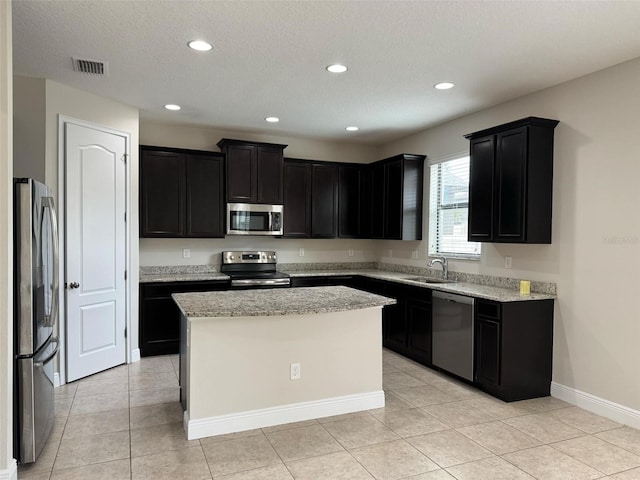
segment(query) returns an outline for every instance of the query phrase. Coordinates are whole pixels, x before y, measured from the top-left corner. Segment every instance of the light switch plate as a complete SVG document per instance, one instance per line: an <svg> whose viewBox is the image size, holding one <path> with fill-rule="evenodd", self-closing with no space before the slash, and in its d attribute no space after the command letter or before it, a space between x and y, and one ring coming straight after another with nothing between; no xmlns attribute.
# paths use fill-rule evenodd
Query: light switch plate
<svg viewBox="0 0 640 480"><path fill-rule="evenodd" d="M512 257L508 256L504 258L504 267L507 269L511 269L512 267Z"/></svg>
<svg viewBox="0 0 640 480"><path fill-rule="evenodd" d="M185 247L182 251L182 255L184 259L191 258L191 253L190 249L186 248Z"/></svg>

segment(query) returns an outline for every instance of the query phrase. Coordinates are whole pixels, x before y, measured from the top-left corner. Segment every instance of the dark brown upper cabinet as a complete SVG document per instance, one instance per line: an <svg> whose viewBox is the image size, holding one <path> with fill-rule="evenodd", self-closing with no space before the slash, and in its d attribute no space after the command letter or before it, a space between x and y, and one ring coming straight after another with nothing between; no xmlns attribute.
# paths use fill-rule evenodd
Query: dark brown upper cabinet
<svg viewBox="0 0 640 480"><path fill-rule="evenodd" d="M140 237L224 237L224 157L221 153L148 146L141 145L140 150Z"/></svg>
<svg viewBox="0 0 640 480"><path fill-rule="evenodd" d="M335 238L337 234L338 182L338 165L334 163L312 163L311 214L311 238Z"/></svg>
<svg viewBox="0 0 640 480"><path fill-rule="evenodd" d="M371 164L370 196L371 212L371 238L403 240L422 240L423 175L425 155L401 154Z"/></svg>
<svg viewBox="0 0 640 480"><path fill-rule="evenodd" d="M511 243L551 244L554 129L559 121L535 117L528 117L517 121L466 135L470 142L470 163L468 241Z"/></svg>
<svg viewBox="0 0 640 480"><path fill-rule="evenodd" d="M227 202L270 204L283 204L283 151L287 145L253 142L223 138L216 144L226 156Z"/></svg>
<svg viewBox="0 0 640 480"><path fill-rule="evenodd" d="M335 238L337 234L338 174L338 163L296 159L286 159L284 163L284 237L313 238Z"/></svg>
<svg viewBox="0 0 640 480"><path fill-rule="evenodd" d="M344 238L368 238L371 234L371 208L370 199L371 171L368 165L356 164L340 164L339 169L338 206L338 236Z"/></svg>
<svg viewBox="0 0 640 480"><path fill-rule="evenodd" d="M284 163L284 211L283 236L288 237L294 237L309 238L311 234L311 162L286 159Z"/></svg>

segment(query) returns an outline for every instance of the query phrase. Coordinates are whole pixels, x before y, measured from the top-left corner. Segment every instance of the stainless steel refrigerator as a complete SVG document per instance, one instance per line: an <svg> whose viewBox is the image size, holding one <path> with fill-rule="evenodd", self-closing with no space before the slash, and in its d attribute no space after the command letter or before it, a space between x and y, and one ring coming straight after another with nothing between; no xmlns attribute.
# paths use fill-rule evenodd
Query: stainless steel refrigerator
<svg viewBox="0 0 640 480"><path fill-rule="evenodd" d="M45 185L31 179L14 178L14 386L14 455L20 463L34 462L41 452L51 432L54 416L54 360L58 350L56 327L59 312L58 271L58 235L56 215L51 189Z"/></svg>

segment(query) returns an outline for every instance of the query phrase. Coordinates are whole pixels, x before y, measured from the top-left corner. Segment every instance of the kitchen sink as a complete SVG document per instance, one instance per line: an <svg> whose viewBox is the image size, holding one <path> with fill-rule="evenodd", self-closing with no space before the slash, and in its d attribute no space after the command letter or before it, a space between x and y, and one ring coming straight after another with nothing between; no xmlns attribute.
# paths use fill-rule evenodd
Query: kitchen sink
<svg viewBox="0 0 640 480"><path fill-rule="evenodd" d="M452 283L452 281L450 280L446 280L437 278L425 277L405 277L402 279L413 281L429 284L437 284Z"/></svg>

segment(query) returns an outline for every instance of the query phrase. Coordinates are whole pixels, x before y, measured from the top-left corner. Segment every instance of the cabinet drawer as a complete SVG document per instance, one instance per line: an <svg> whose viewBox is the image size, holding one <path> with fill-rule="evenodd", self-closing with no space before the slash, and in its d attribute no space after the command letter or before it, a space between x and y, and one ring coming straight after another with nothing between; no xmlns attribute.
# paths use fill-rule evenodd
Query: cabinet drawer
<svg viewBox="0 0 640 480"><path fill-rule="evenodd" d="M476 299L476 315L493 319L501 319L501 304L499 303L484 300Z"/></svg>

